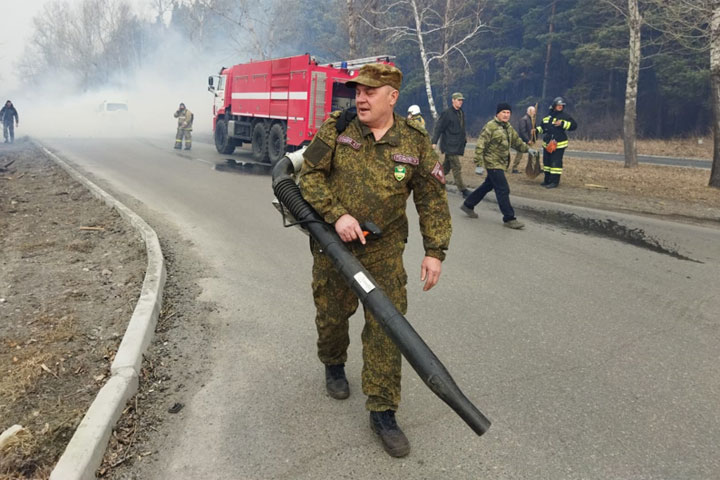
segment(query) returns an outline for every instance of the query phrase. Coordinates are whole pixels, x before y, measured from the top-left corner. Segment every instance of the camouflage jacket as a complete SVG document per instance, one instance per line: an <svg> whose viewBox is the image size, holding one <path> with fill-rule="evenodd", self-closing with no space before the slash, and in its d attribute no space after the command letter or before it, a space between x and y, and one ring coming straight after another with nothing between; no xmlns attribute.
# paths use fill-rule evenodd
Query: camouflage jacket
<svg viewBox="0 0 720 480"><path fill-rule="evenodd" d="M529 148L527 144L523 142L513 127L508 122L501 122L494 118L483 127L477 142L474 161L477 166L482 166L487 169L498 169L507 170L510 159L510 147L521 152L527 152Z"/></svg>
<svg viewBox="0 0 720 480"><path fill-rule="evenodd" d="M393 125L380 140L376 141L370 128L360 123L357 116L340 135L336 129L336 120L341 112L334 112L321 127L305 152L299 183L303 196L328 223L333 224L344 214L351 214L358 222L373 221L382 231L382 239L368 242L365 251L381 248L389 242L406 241L408 234L408 222L406 214L407 200L411 191L419 216L425 254L443 260L451 235L451 222L442 167L430 143L428 133L417 124L395 114ZM356 246L348 245L353 251Z"/></svg>
<svg viewBox="0 0 720 480"><path fill-rule="evenodd" d="M188 130L192 130L192 125L194 116L186 107L183 111L177 110L174 115L178 120L178 128L182 128Z"/></svg>

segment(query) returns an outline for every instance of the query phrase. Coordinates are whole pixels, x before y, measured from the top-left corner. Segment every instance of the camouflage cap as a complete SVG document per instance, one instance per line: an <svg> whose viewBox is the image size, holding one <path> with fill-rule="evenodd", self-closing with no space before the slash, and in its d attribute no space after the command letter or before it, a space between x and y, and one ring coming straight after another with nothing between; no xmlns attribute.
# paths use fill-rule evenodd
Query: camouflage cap
<svg viewBox="0 0 720 480"><path fill-rule="evenodd" d="M399 90L402 82L402 72L396 67L388 64L372 63L361 67L359 71L358 76L347 82L346 85L351 88L355 88L357 84L372 87L379 87L387 85Z"/></svg>
<svg viewBox="0 0 720 480"><path fill-rule="evenodd" d="M454 100L458 99L463 100L464 100L464 98L463 94L459 92L456 92L452 94L451 98Z"/></svg>

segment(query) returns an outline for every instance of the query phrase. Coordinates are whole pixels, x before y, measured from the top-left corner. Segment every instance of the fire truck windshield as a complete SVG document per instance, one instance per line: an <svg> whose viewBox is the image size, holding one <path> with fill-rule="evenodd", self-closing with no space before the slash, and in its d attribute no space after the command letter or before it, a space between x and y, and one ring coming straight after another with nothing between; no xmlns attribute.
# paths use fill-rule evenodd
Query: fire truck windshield
<svg viewBox="0 0 720 480"><path fill-rule="evenodd" d="M334 82L333 85L332 100L331 111L342 110L350 108L355 105L355 90L348 87L343 82Z"/></svg>

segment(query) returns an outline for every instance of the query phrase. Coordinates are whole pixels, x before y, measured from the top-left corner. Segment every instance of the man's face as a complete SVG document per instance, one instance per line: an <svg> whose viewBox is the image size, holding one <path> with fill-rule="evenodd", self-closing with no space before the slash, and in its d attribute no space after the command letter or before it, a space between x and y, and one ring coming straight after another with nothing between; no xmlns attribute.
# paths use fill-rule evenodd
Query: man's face
<svg viewBox="0 0 720 480"><path fill-rule="evenodd" d="M501 122L508 122L511 116L511 111L509 110L502 110L496 114L496 118Z"/></svg>
<svg viewBox="0 0 720 480"><path fill-rule="evenodd" d="M530 116L534 116L536 112L534 107L529 107L527 112Z"/></svg>
<svg viewBox="0 0 720 480"><path fill-rule="evenodd" d="M556 104L555 110L559 112L564 110L564 105L558 104L557 106Z"/></svg>
<svg viewBox="0 0 720 480"><path fill-rule="evenodd" d="M356 107L359 120L364 124L370 127L380 126L392 116L394 107L398 98L399 92L390 86L386 85L379 87L371 87L363 85L356 85Z"/></svg>
<svg viewBox="0 0 720 480"><path fill-rule="evenodd" d="M452 99L452 105L454 109L458 110L462 107L464 100L462 99Z"/></svg>

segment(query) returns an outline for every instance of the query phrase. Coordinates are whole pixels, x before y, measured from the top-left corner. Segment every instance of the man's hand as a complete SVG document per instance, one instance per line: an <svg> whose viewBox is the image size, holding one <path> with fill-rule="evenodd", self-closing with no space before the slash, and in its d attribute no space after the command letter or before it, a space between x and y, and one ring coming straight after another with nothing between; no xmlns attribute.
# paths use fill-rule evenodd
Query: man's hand
<svg viewBox="0 0 720 480"><path fill-rule="evenodd" d="M475 169L475 174L479 175L483 175L485 172L484 168L481 166L477 166Z"/></svg>
<svg viewBox="0 0 720 480"><path fill-rule="evenodd" d="M436 149L437 145L438 144L432 144L432 149Z"/></svg>
<svg viewBox="0 0 720 480"><path fill-rule="evenodd" d="M554 126L560 126L562 122L562 121L558 119L557 121L556 119L553 123Z"/></svg>
<svg viewBox="0 0 720 480"><path fill-rule="evenodd" d="M426 281L422 291L428 291L437 284L440 278L442 267L442 262L435 257L425 256L421 265L421 281Z"/></svg>
<svg viewBox="0 0 720 480"><path fill-rule="evenodd" d="M358 221L354 217L349 214L343 214L335 223L335 230L343 242L351 242L359 239L362 244L366 244L366 240Z"/></svg>

